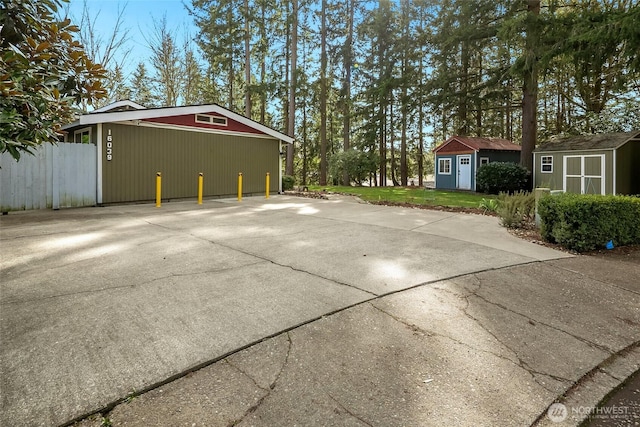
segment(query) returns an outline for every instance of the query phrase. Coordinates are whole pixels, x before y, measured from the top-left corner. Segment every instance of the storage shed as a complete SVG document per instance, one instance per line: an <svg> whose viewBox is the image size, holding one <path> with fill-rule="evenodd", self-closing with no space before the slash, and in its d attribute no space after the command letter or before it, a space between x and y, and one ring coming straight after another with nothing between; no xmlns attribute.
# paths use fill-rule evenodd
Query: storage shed
<svg viewBox="0 0 640 427"><path fill-rule="evenodd" d="M640 131L633 132L575 136L551 140L538 146L534 151L534 186L581 194L640 194L640 173L638 169L640 162Z"/></svg>
<svg viewBox="0 0 640 427"><path fill-rule="evenodd" d="M151 200L155 197L156 172L160 172L162 177L162 199L192 198L197 196L197 183L199 172L204 174L204 198L237 194L237 173L243 173L243 194L265 193L266 173L270 174L270 192L281 192L283 144L293 143L293 138L215 104L147 109L130 101L121 101L81 116L78 120L64 127L68 141L93 143L97 145L96 164L96 203L102 204Z"/></svg>
<svg viewBox="0 0 640 427"><path fill-rule="evenodd" d="M494 162L511 162L520 163L521 146L517 145L506 139L462 136L453 136L435 149L435 188L440 189L476 190L476 171L481 165Z"/></svg>

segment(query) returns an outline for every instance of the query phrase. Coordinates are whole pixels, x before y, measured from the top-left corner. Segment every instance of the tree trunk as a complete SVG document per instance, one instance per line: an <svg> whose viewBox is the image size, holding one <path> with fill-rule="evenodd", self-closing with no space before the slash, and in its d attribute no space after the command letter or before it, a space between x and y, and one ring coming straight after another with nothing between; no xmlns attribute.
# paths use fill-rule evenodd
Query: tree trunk
<svg viewBox="0 0 640 427"><path fill-rule="evenodd" d="M468 41L464 40L461 45L461 63L462 69L461 76L462 80L460 84L460 92L458 116L459 123L457 135L464 136L468 135L468 109L467 104L469 97L469 84L468 80L469 66L469 52Z"/></svg>
<svg viewBox="0 0 640 427"><path fill-rule="evenodd" d="M405 84L403 88L402 114L401 121L402 119L401 128L401 142L400 165L401 185L406 186L408 185L408 175L407 152L407 108L406 104L407 90Z"/></svg>
<svg viewBox="0 0 640 427"><path fill-rule="evenodd" d="M327 185L327 128L326 124L327 116L327 83L326 79L327 65L326 38L326 0L322 0L321 11L321 56L320 79L320 160L320 170L319 185Z"/></svg>
<svg viewBox="0 0 640 427"><path fill-rule="evenodd" d="M344 63L345 71L344 93L343 108L343 150L346 151L350 149L350 124L351 114L350 110L351 104L351 77L353 62L352 64L353 35L354 31L353 27L354 19L354 0L347 0L348 15L347 28L347 37L345 45ZM342 177L343 185L349 186L350 182L348 172L345 170Z"/></svg>
<svg viewBox="0 0 640 427"><path fill-rule="evenodd" d="M233 54L229 59L229 64L227 80L228 78L228 99L227 101L228 105L228 109L234 110L233 106L234 96L234 67ZM229 40L233 40L233 30L234 26L233 19L233 12L232 8L228 8L227 18L228 26Z"/></svg>
<svg viewBox="0 0 640 427"><path fill-rule="evenodd" d="M260 111L260 123L265 123L266 116L267 90L265 85L266 71L266 60L267 52L264 48L261 53L261 64L260 77L261 91L260 96L261 100ZM261 39L262 43L266 43L266 22L265 18L266 12L266 6L263 1L261 4L261 23L260 27Z"/></svg>
<svg viewBox="0 0 640 427"><path fill-rule="evenodd" d="M245 24L244 28L245 32L244 42L245 52L245 117L251 118L252 105L251 104L251 76L250 53L250 39L249 16L249 0L244 0L244 14Z"/></svg>
<svg viewBox="0 0 640 427"><path fill-rule="evenodd" d="M407 87L409 83L407 80L409 47L406 42L409 38L409 2L405 0L402 3L402 35L405 42L402 46L402 56L401 79L402 83L401 98L401 136L400 159L400 183L404 186L408 186L407 140L408 101L407 96L408 94Z"/></svg>
<svg viewBox="0 0 640 427"><path fill-rule="evenodd" d="M381 100L381 104L379 108L379 123L380 128L379 137L379 179L378 186L386 186L386 121L386 116L385 112L384 101Z"/></svg>
<svg viewBox="0 0 640 427"><path fill-rule="evenodd" d="M288 128L289 136L294 136L295 132L295 103L297 74L296 70L297 62L297 41L298 11L298 4L297 0L292 0L291 46L291 70L288 112ZM286 174L293 176L294 172L294 155L295 143L290 145L287 151L286 166Z"/></svg>
<svg viewBox="0 0 640 427"><path fill-rule="evenodd" d="M305 186L307 185L308 166L308 152L307 129L307 109L306 96L302 98L302 153L303 157L302 170L302 185ZM304 54L303 56L303 64L305 61Z"/></svg>
<svg viewBox="0 0 640 427"><path fill-rule="evenodd" d="M540 6L541 0L527 0L528 14L526 33L525 50L525 55L528 59L529 66L525 68L523 76L522 130L522 139L521 164L530 171L532 171L533 163L532 154L536 144L537 128L537 93L538 89L537 56L537 49L536 45L539 41L537 26L537 21L540 11Z"/></svg>
<svg viewBox="0 0 640 427"><path fill-rule="evenodd" d="M418 172L418 183L420 187L423 187L424 173L424 105L423 99L424 93L424 66L423 59L425 55L424 50L421 46L420 50L419 61L419 78L418 89L419 93L418 112L418 156L417 160ZM424 29L424 14L420 13L420 29Z"/></svg>

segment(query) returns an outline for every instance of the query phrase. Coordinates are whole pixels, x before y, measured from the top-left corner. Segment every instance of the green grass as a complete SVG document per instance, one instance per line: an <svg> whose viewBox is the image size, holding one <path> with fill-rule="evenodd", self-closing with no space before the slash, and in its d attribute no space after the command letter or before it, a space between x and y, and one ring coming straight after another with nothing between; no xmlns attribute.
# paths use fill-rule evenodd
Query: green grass
<svg viewBox="0 0 640 427"><path fill-rule="evenodd" d="M498 196L467 192L436 190L417 187L357 187L335 186L309 186L310 191L320 191L325 190L331 192L356 195L365 201L376 202L406 203L420 205L474 208L478 208L482 199L494 199Z"/></svg>

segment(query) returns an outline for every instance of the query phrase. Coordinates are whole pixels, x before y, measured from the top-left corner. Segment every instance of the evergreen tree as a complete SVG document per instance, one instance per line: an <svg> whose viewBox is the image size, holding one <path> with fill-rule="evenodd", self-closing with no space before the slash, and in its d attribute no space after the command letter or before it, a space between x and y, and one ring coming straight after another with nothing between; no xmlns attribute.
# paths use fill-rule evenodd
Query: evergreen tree
<svg viewBox="0 0 640 427"><path fill-rule="evenodd" d="M156 97L154 93L152 81L147 72L146 67L144 62L139 62L133 74L131 84L131 97L130 99L148 108L157 106Z"/></svg>

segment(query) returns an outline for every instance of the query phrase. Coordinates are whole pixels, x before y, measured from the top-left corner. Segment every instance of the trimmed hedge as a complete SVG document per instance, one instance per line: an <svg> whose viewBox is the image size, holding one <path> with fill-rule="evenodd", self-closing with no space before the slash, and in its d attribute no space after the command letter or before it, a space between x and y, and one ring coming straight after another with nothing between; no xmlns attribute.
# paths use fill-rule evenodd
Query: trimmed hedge
<svg viewBox="0 0 640 427"><path fill-rule="evenodd" d="M560 244L566 248L581 252L604 248L610 239L616 247L633 244L640 244L640 198L631 196L561 194L543 197L539 202L538 210L541 220L541 235L548 241Z"/></svg>
<svg viewBox="0 0 640 427"><path fill-rule="evenodd" d="M493 194L498 194L501 192L511 193L527 189L529 172L526 168L519 164L504 162L494 162L483 165L478 169L476 179L476 186L478 191Z"/></svg>

